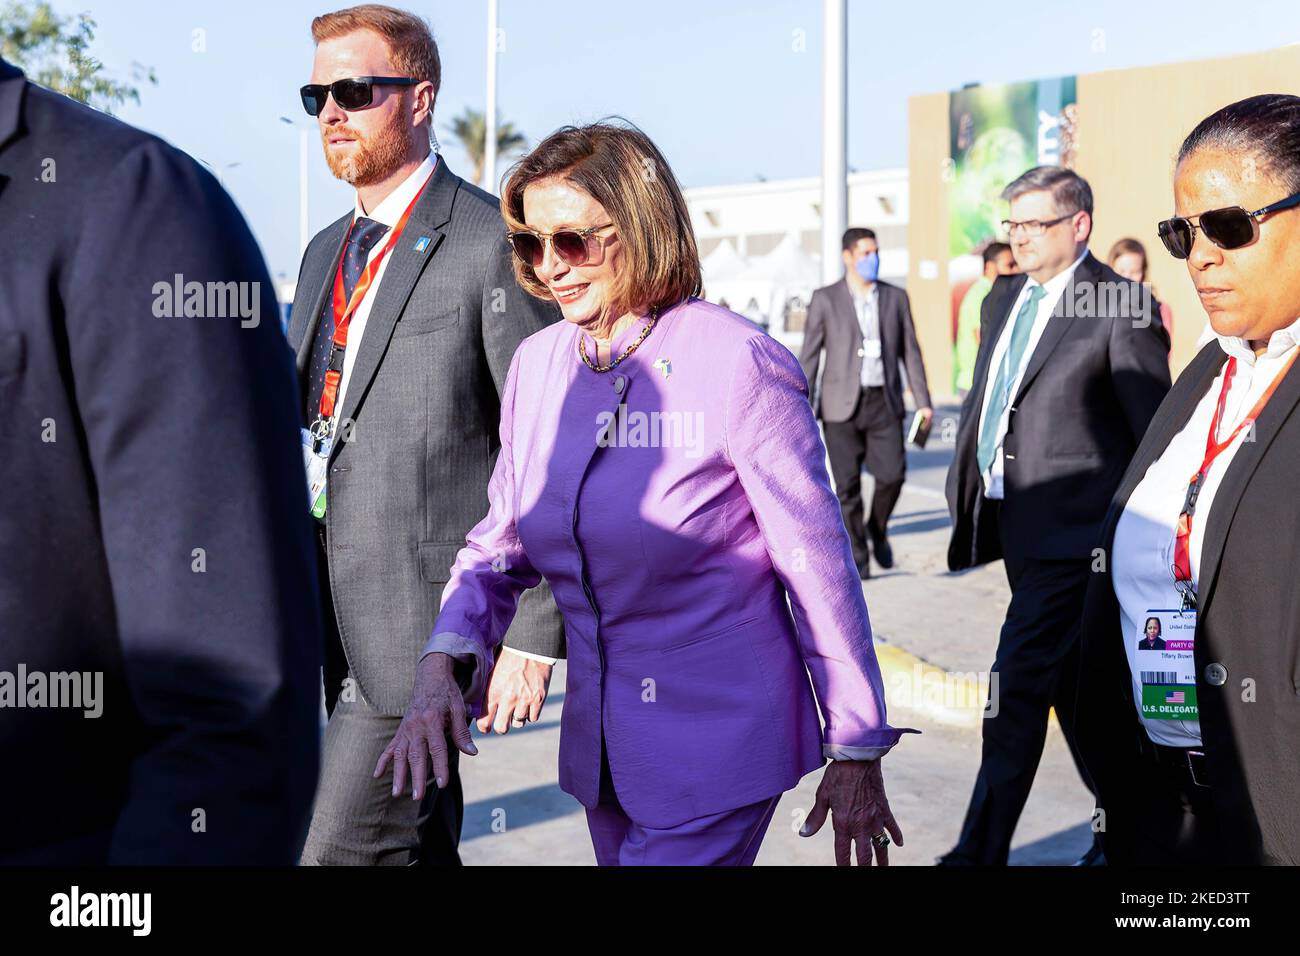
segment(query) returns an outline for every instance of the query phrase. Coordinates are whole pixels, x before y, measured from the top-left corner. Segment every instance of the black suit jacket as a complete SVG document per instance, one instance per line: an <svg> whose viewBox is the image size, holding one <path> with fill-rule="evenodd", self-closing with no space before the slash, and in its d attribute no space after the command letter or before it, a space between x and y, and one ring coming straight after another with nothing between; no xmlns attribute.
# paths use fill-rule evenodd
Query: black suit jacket
<svg viewBox="0 0 1300 956"><path fill-rule="evenodd" d="M1019 557L1044 560L1082 558L1092 553L1110 499L1153 414L1170 387L1168 360L1169 339L1153 299L1143 303L1141 287L1122 278L1088 253L1078 267L1029 359L1012 405L1005 441L1004 498L1000 505L1002 530ZM999 276L982 305L980 342L971 389L962 407L954 457L947 479L947 497L954 524L948 555L949 569L960 570L1003 557L997 520L979 520L997 513L987 506L977 462L978 428L992 353L1028 276Z"/></svg>
<svg viewBox="0 0 1300 956"><path fill-rule="evenodd" d="M1300 537L1300 503L1295 490L1300 468L1300 368L1293 367L1255 423L1255 440L1243 443L1230 462L1209 511L1196 517L1206 522L1199 571L1199 610L1195 643L1196 687L1207 772L1223 833L1220 849L1225 863L1300 865L1300 818L1295 810L1300 787L1300 602L1297 598L1296 567ZM1077 715L1078 745L1104 811L1107 860L1120 865L1127 860L1137 822L1132 780L1137 780L1138 742L1144 735L1135 708L1125 652L1118 607L1107 561L1090 578L1083 620ZM1187 421L1227 358L1217 342L1210 342L1186 368L1160 408L1124 476L1106 517L1099 543L1109 556L1118 520L1138 483ZM1226 681L1219 686L1206 681L1206 668L1214 662L1226 669Z"/></svg>
<svg viewBox="0 0 1300 956"><path fill-rule="evenodd" d="M846 278L814 291L810 304L800 360L809 385L811 399L818 416L829 422L844 422L853 416L861 387L863 337ZM909 384L918 407L931 407L924 365L917 340L907 291L878 280L878 306L886 396L892 410L901 419L905 413L902 382L899 370L900 358L906 365ZM818 375L824 349L826 353L826 368L819 387Z"/></svg>
<svg viewBox="0 0 1300 956"><path fill-rule="evenodd" d="M83 708L0 710L0 860L7 862L292 863L300 847L315 787L319 740L319 623L290 351L281 333L270 277L243 219L211 174L160 140L24 80L21 72L0 60L0 486L0 671L100 673L102 716L85 718ZM203 316L168 316L176 275L189 282L232 282L258 310L258 324L205 294L194 301Z"/></svg>

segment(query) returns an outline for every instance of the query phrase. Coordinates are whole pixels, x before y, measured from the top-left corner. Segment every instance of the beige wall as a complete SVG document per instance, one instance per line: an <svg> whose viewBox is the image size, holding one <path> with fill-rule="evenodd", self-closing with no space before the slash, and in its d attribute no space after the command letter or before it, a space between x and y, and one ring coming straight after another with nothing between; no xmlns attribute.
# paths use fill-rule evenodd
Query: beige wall
<svg viewBox="0 0 1300 956"><path fill-rule="evenodd" d="M909 273L907 286L920 345L925 363L929 388L935 401L952 395L952 348L950 294L947 278L948 258L948 178L949 159L948 94L912 97L909 101ZM939 278L923 279L920 274L923 260L936 264Z"/></svg>
<svg viewBox="0 0 1300 956"><path fill-rule="evenodd" d="M1091 183L1095 199L1094 232L1090 247L1103 260L1112 242L1127 235L1146 245L1155 295L1171 306L1174 316L1173 368L1176 374L1189 362L1206 319L1183 264L1168 255L1155 233L1156 223L1173 214L1172 177L1175 156L1183 139L1202 118L1226 104L1256 94L1270 92L1300 94L1300 46L1242 56L1078 76L1079 136L1077 171ZM947 213L942 164L948 152L947 93L911 98L909 112L911 197L909 286L932 388L938 394L950 393L952 356L946 267ZM918 276L921 258L940 262L940 278L927 281Z"/></svg>

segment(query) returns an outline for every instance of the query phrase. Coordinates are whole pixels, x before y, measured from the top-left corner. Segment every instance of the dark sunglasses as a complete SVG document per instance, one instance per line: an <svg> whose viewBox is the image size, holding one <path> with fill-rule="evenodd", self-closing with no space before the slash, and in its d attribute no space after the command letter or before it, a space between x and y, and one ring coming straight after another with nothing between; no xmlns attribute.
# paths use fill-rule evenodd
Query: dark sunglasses
<svg viewBox="0 0 1300 956"><path fill-rule="evenodd" d="M407 77L362 76L338 80L330 84L309 84L301 87L300 94L304 108L309 115L317 116L323 109L330 94L334 97L336 104L343 110L359 110L370 106L373 101L373 89L375 85L408 86L418 85L419 80Z"/></svg>
<svg viewBox="0 0 1300 956"><path fill-rule="evenodd" d="M550 242L557 257L570 266L584 266L590 261L590 241L593 237L601 248L611 237L598 237L593 234L600 230L611 227L612 223L579 230L564 230L549 234L526 231L509 232L506 237L516 256L525 264L534 268L540 266L544 259L546 242Z"/></svg>
<svg viewBox="0 0 1300 956"><path fill-rule="evenodd" d="M1170 254L1179 259L1187 259L1191 253L1198 228L1211 241L1220 248L1230 250L1243 247L1253 242L1259 235L1259 221L1268 214L1300 205L1300 192L1287 198L1252 212L1236 206L1206 211L1195 217L1175 217L1158 223L1158 234Z"/></svg>

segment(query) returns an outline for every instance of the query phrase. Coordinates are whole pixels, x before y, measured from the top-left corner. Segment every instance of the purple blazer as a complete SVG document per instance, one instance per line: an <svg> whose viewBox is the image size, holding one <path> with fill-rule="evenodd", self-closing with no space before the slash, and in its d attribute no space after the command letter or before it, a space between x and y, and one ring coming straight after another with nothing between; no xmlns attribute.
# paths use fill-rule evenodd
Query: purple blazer
<svg viewBox="0 0 1300 956"><path fill-rule="evenodd" d="M501 448L489 486L490 512L470 533L451 570L434 635L461 635L475 667L471 701L483 692L494 649L510 624L520 594L546 576L566 624L568 668L559 757L559 785L588 808L597 805L603 739L616 792L628 815L645 826L665 827L766 799L791 788L831 755L865 758L881 755L906 731L889 727L866 607L799 362L786 348L740 315L693 298L666 312L636 352L610 373L595 373L578 356L579 328L561 321L527 338L515 354L502 397ZM621 493L599 502L610 545L600 551L600 593L589 592L591 576L576 530L583 481L597 455L610 456ZM624 401L627 422L659 420L658 432L618 427L599 433ZM639 323L613 343L615 355L640 332Z"/></svg>

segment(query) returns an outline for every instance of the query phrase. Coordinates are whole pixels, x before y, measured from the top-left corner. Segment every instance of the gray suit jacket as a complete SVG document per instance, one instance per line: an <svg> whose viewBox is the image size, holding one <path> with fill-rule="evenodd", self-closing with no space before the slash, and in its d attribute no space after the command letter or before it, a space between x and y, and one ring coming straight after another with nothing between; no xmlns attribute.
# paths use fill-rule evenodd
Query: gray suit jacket
<svg viewBox="0 0 1300 956"><path fill-rule="evenodd" d="M804 341L800 357L814 407L819 417L829 422L843 422L853 416L861 386L862 357L859 353L863 338L846 278L814 291L809 307ZM877 283L886 397L894 413L901 419L905 413L899 363L901 359L906 364L908 381L919 408L931 406L924 366L910 311L910 302L906 291L883 281ZM826 369L819 388L817 379L823 348L826 353Z"/></svg>
<svg viewBox="0 0 1300 956"><path fill-rule="evenodd" d="M558 309L524 294L515 281L496 198L455 176L441 157L391 256L372 306L340 412L341 427L352 421L351 440L336 441L329 465L327 523L329 581L340 634L350 669L367 701L385 714L402 715L408 703L416 665L436 618L449 570L469 531L488 511L487 485L499 447L499 396L515 349L523 339L559 318ZM302 379L352 217L350 212L316 236L305 251L288 332ZM546 585L525 594L505 642L514 648L555 657L564 656L562 622ZM424 251L414 248L427 237Z"/></svg>

